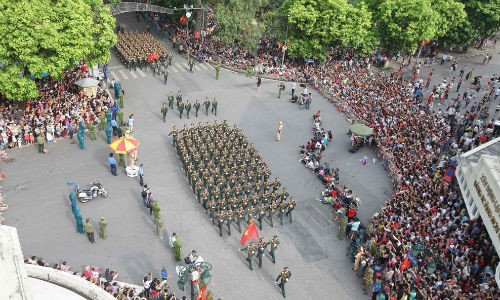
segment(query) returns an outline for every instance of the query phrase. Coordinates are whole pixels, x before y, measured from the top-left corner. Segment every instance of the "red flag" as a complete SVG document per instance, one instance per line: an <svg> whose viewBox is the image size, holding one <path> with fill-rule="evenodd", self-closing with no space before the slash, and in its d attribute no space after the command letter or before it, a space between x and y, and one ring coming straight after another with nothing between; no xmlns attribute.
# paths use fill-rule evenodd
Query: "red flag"
<svg viewBox="0 0 500 300"><path fill-rule="evenodd" d="M410 262L407 255L406 257L405 255L405 257L402 262L399 269L400 269L401 273L402 272L406 269L410 267Z"/></svg>
<svg viewBox="0 0 500 300"><path fill-rule="evenodd" d="M182 15L180 19L180 23L183 24L185 24L187 21L187 17L184 15Z"/></svg>
<svg viewBox="0 0 500 300"><path fill-rule="evenodd" d="M207 300L206 293L206 285L204 285L200 290L199 292L196 300Z"/></svg>
<svg viewBox="0 0 500 300"><path fill-rule="evenodd" d="M258 234L257 229L255 224L252 219L250 224L248 225L243 234L240 241L243 246L247 241L252 239L254 238L258 238Z"/></svg>

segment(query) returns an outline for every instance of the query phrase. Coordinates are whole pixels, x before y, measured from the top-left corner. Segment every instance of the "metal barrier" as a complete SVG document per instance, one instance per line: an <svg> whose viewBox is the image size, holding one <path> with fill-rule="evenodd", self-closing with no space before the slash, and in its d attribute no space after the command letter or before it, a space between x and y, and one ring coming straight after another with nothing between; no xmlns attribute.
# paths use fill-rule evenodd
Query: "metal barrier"
<svg viewBox="0 0 500 300"><path fill-rule="evenodd" d="M111 14L114 16L120 14L129 12L142 11L148 11L166 14L173 14L174 10L175 9L160 6L141 3L133 2L121 2L111 7Z"/></svg>

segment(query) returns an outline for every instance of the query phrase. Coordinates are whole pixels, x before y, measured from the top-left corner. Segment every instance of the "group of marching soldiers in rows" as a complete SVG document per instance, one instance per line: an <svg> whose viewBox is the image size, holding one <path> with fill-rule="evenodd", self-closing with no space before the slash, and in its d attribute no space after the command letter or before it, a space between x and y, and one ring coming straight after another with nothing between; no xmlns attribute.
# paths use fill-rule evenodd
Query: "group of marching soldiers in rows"
<svg viewBox="0 0 500 300"><path fill-rule="evenodd" d="M173 57L173 56L161 42L157 40L149 33L129 32L119 32L117 39L116 50L129 70L140 68L140 69L149 67L153 70L153 74L156 75L164 74Z"/></svg>
<svg viewBox="0 0 500 300"><path fill-rule="evenodd" d="M224 226L227 226L227 233L231 235L231 225L234 223L241 234L241 222L251 223L256 220L261 231L265 219L273 228L276 214L282 225L286 215L292 223L292 213L297 203L289 194L286 188L281 188L280 178L270 179L271 171L255 148L253 144L249 144L241 129L235 125L231 127L224 120L220 125L215 120L213 123L185 125L180 131L174 126L170 134L172 138L186 175L199 202L209 215L212 223L217 222L220 236L222 236ZM250 244L247 248L250 257L259 252L263 245ZM274 263L274 251L278 244L277 239L272 243L268 243L271 247L271 256ZM251 268L251 258L249 262Z"/></svg>
<svg viewBox="0 0 500 300"><path fill-rule="evenodd" d="M193 105L188 99L183 99L182 91L178 91L175 98L173 92L170 92L167 98L168 102L168 107L166 102L162 104L161 112L163 117L163 121L166 122L166 117L169 108L173 110L174 106L174 99L176 102L177 111L181 120L184 112L189 120L191 110L193 109L195 113L195 117L198 117L198 113L202 105L197 98ZM215 96L211 102L207 95L204 102L203 101L203 106L205 110L206 115L208 116L210 110L216 117L217 113L218 102Z"/></svg>

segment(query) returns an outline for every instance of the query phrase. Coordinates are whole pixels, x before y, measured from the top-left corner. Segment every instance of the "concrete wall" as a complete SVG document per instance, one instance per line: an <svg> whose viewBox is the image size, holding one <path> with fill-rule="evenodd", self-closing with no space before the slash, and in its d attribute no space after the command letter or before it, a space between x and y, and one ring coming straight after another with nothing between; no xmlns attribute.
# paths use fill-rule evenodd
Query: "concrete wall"
<svg viewBox="0 0 500 300"><path fill-rule="evenodd" d="M46 281L73 291L88 299L95 300L116 300L113 296L102 289L86 280L67 272L62 271L46 267L35 265L25 264L24 267L28 276L34 278Z"/></svg>

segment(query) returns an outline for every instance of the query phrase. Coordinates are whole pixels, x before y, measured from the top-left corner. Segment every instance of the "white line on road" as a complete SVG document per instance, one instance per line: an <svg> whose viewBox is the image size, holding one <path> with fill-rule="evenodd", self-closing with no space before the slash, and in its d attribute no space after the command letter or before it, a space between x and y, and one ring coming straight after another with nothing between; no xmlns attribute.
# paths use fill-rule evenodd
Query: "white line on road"
<svg viewBox="0 0 500 300"><path fill-rule="evenodd" d="M118 70L118 72L121 76L123 79L123 80L127 80L128 78L128 77L124 70Z"/></svg>
<svg viewBox="0 0 500 300"><path fill-rule="evenodd" d="M205 64L206 63L202 63L198 65L202 68L202 69L207 70L207 68Z"/></svg>
<svg viewBox="0 0 500 300"><path fill-rule="evenodd" d="M116 80L118 78L115 72L114 71L110 71L111 77L112 80L114 78Z"/></svg>
<svg viewBox="0 0 500 300"><path fill-rule="evenodd" d="M146 77L146 75L142 70L138 69L137 70L138 74L142 77Z"/></svg>
<svg viewBox="0 0 500 300"><path fill-rule="evenodd" d="M134 78L138 78L137 74L133 71L130 71L130 75Z"/></svg>
<svg viewBox="0 0 500 300"><path fill-rule="evenodd" d="M181 70L183 70L183 66L178 63L175 63L175 66Z"/></svg>
<svg viewBox="0 0 500 300"><path fill-rule="evenodd" d="M196 70L200 70L200 69L199 65L195 65L194 67Z"/></svg>
<svg viewBox="0 0 500 300"><path fill-rule="evenodd" d="M170 66L169 69L176 73L179 71L173 66Z"/></svg>

